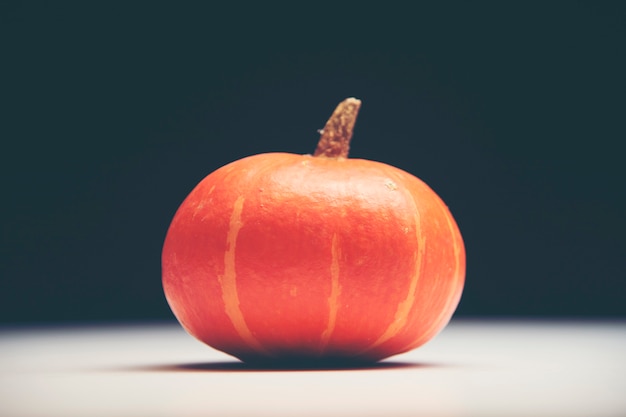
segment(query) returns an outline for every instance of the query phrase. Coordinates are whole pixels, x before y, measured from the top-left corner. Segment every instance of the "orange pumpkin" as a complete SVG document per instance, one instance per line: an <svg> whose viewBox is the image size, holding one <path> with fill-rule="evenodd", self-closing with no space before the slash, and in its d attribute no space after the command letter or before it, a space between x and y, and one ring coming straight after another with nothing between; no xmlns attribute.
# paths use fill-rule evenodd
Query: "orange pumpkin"
<svg viewBox="0 0 626 417"><path fill-rule="evenodd" d="M211 346L245 361L346 360L375 361L416 348L434 337L449 321L460 299L465 277L465 250L460 232L447 207L432 189L416 177L400 169L378 162L347 158L349 142L360 104L360 100L348 99L339 105L325 126L315 156L273 153L250 156L224 166L203 179L180 206L168 230L162 253L163 287L170 307L184 328L192 335Z"/></svg>

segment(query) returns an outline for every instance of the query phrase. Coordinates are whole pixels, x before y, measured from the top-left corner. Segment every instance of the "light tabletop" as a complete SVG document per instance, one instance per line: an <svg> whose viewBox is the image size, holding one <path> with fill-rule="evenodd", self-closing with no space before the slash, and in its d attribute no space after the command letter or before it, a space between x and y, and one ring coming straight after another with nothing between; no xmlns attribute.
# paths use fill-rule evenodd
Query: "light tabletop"
<svg viewBox="0 0 626 417"><path fill-rule="evenodd" d="M543 416L626 417L626 321L560 321L454 320L441 334L421 348L389 359L371 367L347 369L261 369L247 367L236 360L195 340L174 323L159 323L114 325L27 327L7 327L0 329L0 417L158 416L273 416L427 416L431 417L448 416Z"/></svg>

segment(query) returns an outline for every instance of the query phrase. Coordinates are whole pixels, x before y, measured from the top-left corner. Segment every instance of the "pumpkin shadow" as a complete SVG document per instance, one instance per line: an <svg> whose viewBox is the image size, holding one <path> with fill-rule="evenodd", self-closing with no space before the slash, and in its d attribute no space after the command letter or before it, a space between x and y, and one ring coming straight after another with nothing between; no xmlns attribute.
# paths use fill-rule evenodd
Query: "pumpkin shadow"
<svg viewBox="0 0 626 417"><path fill-rule="evenodd" d="M390 361L371 363L350 362L342 361L308 362L267 363L248 363L236 361L222 361L218 362L185 363L177 364L145 366L132 368L131 370L149 372L285 372L308 371L362 371L383 370L436 367L441 365L432 364Z"/></svg>

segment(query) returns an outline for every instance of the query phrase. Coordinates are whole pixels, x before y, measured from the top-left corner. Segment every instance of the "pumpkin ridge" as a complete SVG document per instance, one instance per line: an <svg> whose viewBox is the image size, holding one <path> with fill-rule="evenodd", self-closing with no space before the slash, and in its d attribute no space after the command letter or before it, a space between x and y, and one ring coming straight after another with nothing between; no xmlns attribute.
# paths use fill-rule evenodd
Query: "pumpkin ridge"
<svg viewBox="0 0 626 417"><path fill-rule="evenodd" d="M450 284L453 288L457 286L457 282L464 278L463 274L459 274L461 266L460 256L462 248L460 247L452 216L447 206L440 199L437 203L441 206L445 213L446 222L449 230L452 236L453 248L455 263L453 276L455 281ZM402 351L407 351L419 346L434 337L433 331L441 327L441 321L445 314L449 314L450 306L453 302L458 302L458 297L454 298L449 298L439 314L428 329L423 332L423 336L417 340L403 348Z"/></svg>
<svg viewBox="0 0 626 417"><path fill-rule="evenodd" d="M331 292L328 299L329 309L328 327L322 332L321 341L320 355L324 353L335 327L338 309L338 299L341 292L341 287L339 283L339 275L340 271L339 266L340 251L339 247L337 234L335 233L332 238L331 251L331 265L330 269L331 275Z"/></svg>
<svg viewBox="0 0 626 417"><path fill-rule="evenodd" d="M408 318L416 298L416 289L422 271L423 259L425 251L426 237L422 235L421 222L421 217L413 196L408 195L410 200L414 206L414 219L416 231L416 236L418 243L418 248L415 254L415 271L411 278L409 288L405 299L398 304L393 320L379 338L360 353L364 353L372 350L396 336L399 330L406 326Z"/></svg>
<svg viewBox="0 0 626 417"><path fill-rule="evenodd" d="M243 208L244 196L239 196L235 202L229 223L226 242L226 250L224 254L224 273L218 276L218 280L220 284L226 314L229 318L240 338L254 350L263 352L269 354L248 328L247 324L240 308L240 302L237 289L235 254L237 237L242 226L241 215Z"/></svg>

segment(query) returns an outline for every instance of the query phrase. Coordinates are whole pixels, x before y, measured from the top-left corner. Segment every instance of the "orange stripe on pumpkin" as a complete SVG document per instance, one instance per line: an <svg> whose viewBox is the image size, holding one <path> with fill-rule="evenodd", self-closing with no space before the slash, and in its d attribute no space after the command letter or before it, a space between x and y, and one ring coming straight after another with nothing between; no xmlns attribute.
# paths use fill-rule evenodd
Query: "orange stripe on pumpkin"
<svg viewBox="0 0 626 417"><path fill-rule="evenodd" d="M243 341L255 350L269 354L251 332L246 323L240 308L240 303L237 290L235 256L237 236L243 224L241 220L241 216L244 200L244 196L239 196L235 202L232 214L231 214L227 236L226 249L224 256L224 274L217 277L221 287L223 300L225 307L225 312L230 319L236 331Z"/></svg>
<svg viewBox="0 0 626 417"><path fill-rule="evenodd" d="M439 202L446 214L445 216L448 228L452 236L454 257L455 261L454 271L451 277L455 280L450 285L451 288L456 287L458 281L464 279L464 275L460 274L461 263L460 260L462 248L458 240L458 235L455 228L452 215L447 206L441 201ZM449 309L450 305L455 299L450 297L447 301L441 312L428 329L423 333L421 338L402 349L402 351L407 351L412 349L421 345L426 341L432 338L440 325L442 319L445 314L449 314Z"/></svg>
<svg viewBox="0 0 626 417"><path fill-rule="evenodd" d="M371 350L386 342L396 335L407 323L409 314L415 302L417 284L421 275L424 254L425 250L426 238L422 235L420 214L412 197L411 198L414 206L414 220L416 231L416 236L418 243L418 248L415 254L415 270L412 276L407 294L404 300L399 303L392 322L381 336L372 344L359 353L363 353Z"/></svg>
<svg viewBox="0 0 626 417"><path fill-rule="evenodd" d="M334 234L332 238L331 253L331 266L330 270L331 274L331 292L328 300L329 310L329 316L327 328L323 332L321 336L321 345L320 354L323 353L335 328L336 320L338 309L338 300L341 290L339 283L339 264L340 252L337 234Z"/></svg>
<svg viewBox="0 0 626 417"><path fill-rule="evenodd" d="M446 219L449 230L452 236L454 257L455 261L454 271L452 276L454 280L449 287L455 288L458 281L464 278L460 273L461 261L460 263L461 251L461 247L458 240L458 234L454 225L452 215L447 206L442 202L440 202L446 213ZM432 327L435 327L440 320L442 315L447 313L451 303L456 300L450 296L441 314L434 323ZM427 333L431 333L433 329L431 328Z"/></svg>

